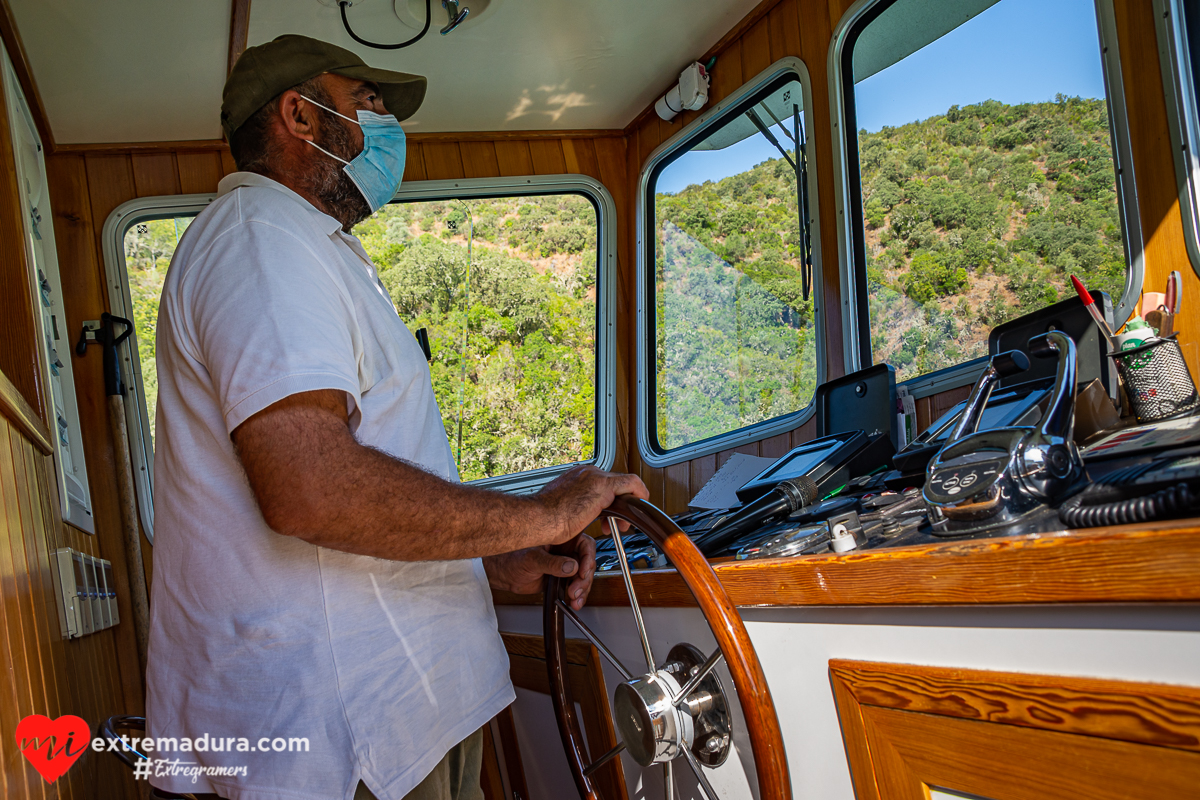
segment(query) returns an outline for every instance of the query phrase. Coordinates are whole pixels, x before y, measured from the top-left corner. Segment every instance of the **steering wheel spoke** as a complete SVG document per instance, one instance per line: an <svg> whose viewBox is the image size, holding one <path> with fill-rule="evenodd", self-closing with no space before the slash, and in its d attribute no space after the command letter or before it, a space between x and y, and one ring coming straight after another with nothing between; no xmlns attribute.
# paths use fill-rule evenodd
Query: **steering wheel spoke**
<svg viewBox="0 0 1200 800"><path fill-rule="evenodd" d="M613 758L620 754L626 747L624 743L621 742L584 769L584 775L589 777L598 769Z"/></svg>
<svg viewBox="0 0 1200 800"><path fill-rule="evenodd" d="M633 680L633 675L610 650L597 635L592 632L566 603L560 598L555 598L556 603L560 609L573 623L577 628L597 649L623 677L625 681Z"/></svg>
<svg viewBox="0 0 1200 800"><path fill-rule="evenodd" d="M654 672L656 666L641 610L636 598L631 571L617 524L616 518L610 516L607 520L610 532L613 539L621 570L628 594L632 610L649 671Z"/></svg>
<svg viewBox="0 0 1200 800"><path fill-rule="evenodd" d="M672 698L672 705L677 707L682 702L692 693L724 657L719 646L693 676L691 676L688 680Z"/></svg>
<svg viewBox="0 0 1200 800"><path fill-rule="evenodd" d="M707 799L708 800L719 800L718 796L705 775L703 768L689 748L683 748L682 751L688 763L698 780Z"/></svg>

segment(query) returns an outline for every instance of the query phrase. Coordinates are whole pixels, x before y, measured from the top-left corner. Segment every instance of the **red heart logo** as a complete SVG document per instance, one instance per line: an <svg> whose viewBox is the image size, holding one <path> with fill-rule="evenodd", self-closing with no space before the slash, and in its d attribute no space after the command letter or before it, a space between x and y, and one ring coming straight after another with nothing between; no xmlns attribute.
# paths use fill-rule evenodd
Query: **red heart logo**
<svg viewBox="0 0 1200 800"><path fill-rule="evenodd" d="M53 783L68 770L87 748L90 741L90 730L87 722L78 716L64 715L54 720L42 715L30 715L21 720L16 729L16 739L19 750L48 783Z"/></svg>

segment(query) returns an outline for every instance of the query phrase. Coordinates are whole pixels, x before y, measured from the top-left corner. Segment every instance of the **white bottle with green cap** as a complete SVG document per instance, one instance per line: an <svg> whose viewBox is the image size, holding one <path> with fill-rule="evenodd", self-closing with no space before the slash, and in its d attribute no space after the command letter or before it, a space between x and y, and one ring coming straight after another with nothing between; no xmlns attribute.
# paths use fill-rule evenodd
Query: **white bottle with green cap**
<svg viewBox="0 0 1200 800"><path fill-rule="evenodd" d="M1139 316L1135 316L1128 321L1123 332L1115 336L1115 345L1118 350L1125 351L1141 346L1150 340L1158 338L1156 331Z"/></svg>

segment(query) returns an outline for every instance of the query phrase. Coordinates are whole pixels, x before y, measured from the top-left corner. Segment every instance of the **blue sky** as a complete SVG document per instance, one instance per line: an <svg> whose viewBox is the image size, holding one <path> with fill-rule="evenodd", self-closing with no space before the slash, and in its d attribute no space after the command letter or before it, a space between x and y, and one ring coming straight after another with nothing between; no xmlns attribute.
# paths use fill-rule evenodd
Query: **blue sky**
<svg viewBox="0 0 1200 800"><path fill-rule="evenodd" d="M953 104L965 105L992 98L1008 103L1047 101L1059 93L1095 98L1105 96L1093 0L1002 0L988 10L919 51L856 85L858 127L877 132L884 125L896 126L945 112ZM721 151L688 153L662 172L657 190L675 193L690 184L723 178L743 171L779 153L759 134Z"/></svg>

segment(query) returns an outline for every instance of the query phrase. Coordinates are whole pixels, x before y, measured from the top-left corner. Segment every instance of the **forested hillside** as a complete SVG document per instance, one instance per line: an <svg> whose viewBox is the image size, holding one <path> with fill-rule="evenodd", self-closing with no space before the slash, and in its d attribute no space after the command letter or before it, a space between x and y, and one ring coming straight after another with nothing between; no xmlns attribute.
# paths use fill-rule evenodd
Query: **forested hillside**
<svg viewBox="0 0 1200 800"><path fill-rule="evenodd" d="M896 366L899 380L986 354L988 330L1010 318L1070 296L1070 273L1118 298L1124 286L1125 262L1118 211L1107 110L1103 100L1059 97L1056 101L1012 106L994 101L949 109L945 115L874 133L859 133L874 358Z"/></svg>
<svg viewBox="0 0 1200 800"><path fill-rule="evenodd" d="M795 172L781 157L718 181L689 186L676 194L658 194L655 201L658 226L656 285L657 382L656 415L658 442L665 448L673 448L803 408L811 400L816 384L813 300L804 301L801 290L799 220Z"/></svg>
<svg viewBox="0 0 1200 800"><path fill-rule="evenodd" d="M390 204L356 229L409 329L428 328L433 358L430 371L450 443L457 456L460 407L462 440L459 469L464 481L590 459L594 454L596 217L592 204L580 196L564 195L443 203ZM465 208L469 208L475 225L468 281L467 239L471 229Z"/></svg>
<svg viewBox="0 0 1200 800"><path fill-rule="evenodd" d="M1060 97L1053 102L1011 106L995 101L948 109L947 114L874 133L860 132L861 168L868 261L868 283L873 361L893 364L899 381L986 354L989 329L1014 317L1066 297L1071 273L1118 298L1123 288L1125 266L1105 101ZM782 157L735 175L657 197L657 420L659 441L665 448L678 446L804 407L814 394L816 379L812 303L802 301L794 172Z"/></svg>

